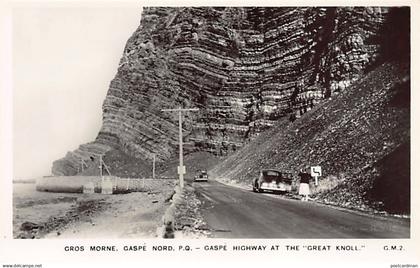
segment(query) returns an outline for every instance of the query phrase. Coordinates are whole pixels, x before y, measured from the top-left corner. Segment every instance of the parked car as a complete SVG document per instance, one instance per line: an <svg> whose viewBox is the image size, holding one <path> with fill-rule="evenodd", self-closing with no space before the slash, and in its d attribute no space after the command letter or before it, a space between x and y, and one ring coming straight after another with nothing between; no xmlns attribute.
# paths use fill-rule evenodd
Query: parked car
<svg viewBox="0 0 420 268"><path fill-rule="evenodd" d="M282 172L277 170L271 169L266 169L260 171L259 177L255 178L253 181L253 192L261 192L268 191L278 193L284 193L292 191L292 181L293 177L292 173L286 172Z"/></svg>
<svg viewBox="0 0 420 268"><path fill-rule="evenodd" d="M208 181L208 177L207 170L203 170L199 171L197 175L194 177L194 181L199 182L206 182Z"/></svg>

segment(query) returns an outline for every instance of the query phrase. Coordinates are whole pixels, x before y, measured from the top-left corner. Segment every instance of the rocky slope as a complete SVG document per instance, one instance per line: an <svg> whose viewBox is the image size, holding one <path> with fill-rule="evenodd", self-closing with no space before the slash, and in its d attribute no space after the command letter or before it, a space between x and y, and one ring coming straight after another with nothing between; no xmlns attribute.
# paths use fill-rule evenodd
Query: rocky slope
<svg viewBox="0 0 420 268"><path fill-rule="evenodd" d="M161 111L162 108L187 107L199 107L200 111L186 114L183 126L185 141L189 143L185 152L204 151L223 156L238 150L264 130L271 127L281 118L296 119L322 101L344 90L360 79L380 54L384 37L383 27L392 13L389 8L370 7L308 8L236 7L223 8L199 7L150 7L143 10L141 24L127 42L116 76L111 82L107 96L103 104L103 125L95 141L81 146L77 150L54 162L52 170L55 175L68 175L81 174L82 158L89 168L97 166L97 154L112 154L115 160L119 154L127 161L116 166L113 161L107 162L113 172L120 176L119 167L129 165L134 170L129 176L143 176L154 152L159 162L170 158L177 148L177 115ZM130 157L141 164L136 168L130 163Z"/></svg>

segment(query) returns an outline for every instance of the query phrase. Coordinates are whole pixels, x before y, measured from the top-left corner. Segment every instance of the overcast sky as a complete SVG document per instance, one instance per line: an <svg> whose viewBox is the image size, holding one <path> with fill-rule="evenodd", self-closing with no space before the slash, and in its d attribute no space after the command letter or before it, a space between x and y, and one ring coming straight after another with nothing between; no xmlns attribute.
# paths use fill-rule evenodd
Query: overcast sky
<svg viewBox="0 0 420 268"><path fill-rule="evenodd" d="M17 8L13 10L13 126L14 178L32 178L50 174L52 162L64 156L67 151L74 150L81 144L94 140L101 125L102 115L101 106L111 81L117 71L118 63L127 40L139 25L142 7L133 5L120 7L73 7L59 8L45 7Z"/></svg>

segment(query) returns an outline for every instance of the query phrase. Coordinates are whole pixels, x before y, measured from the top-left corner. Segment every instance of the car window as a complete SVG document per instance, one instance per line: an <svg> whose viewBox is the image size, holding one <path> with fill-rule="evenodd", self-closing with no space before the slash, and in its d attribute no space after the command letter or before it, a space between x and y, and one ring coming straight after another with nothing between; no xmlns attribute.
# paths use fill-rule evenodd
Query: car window
<svg viewBox="0 0 420 268"><path fill-rule="evenodd" d="M264 171L263 174L263 180L266 181L277 181L281 179L280 173L275 171Z"/></svg>
<svg viewBox="0 0 420 268"><path fill-rule="evenodd" d="M279 176L280 175L279 172L273 171L267 171L263 172L266 173L263 175L270 176Z"/></svg>
<svg viewBox="0 0 420 268"><path fill-rule="evenodd" d="M278 183L282 182L285 183L291 184L292 180L292 174L288 173L282 173L275 171L263 171L262 174L262 180L268 182L276 181Z"/></svg>

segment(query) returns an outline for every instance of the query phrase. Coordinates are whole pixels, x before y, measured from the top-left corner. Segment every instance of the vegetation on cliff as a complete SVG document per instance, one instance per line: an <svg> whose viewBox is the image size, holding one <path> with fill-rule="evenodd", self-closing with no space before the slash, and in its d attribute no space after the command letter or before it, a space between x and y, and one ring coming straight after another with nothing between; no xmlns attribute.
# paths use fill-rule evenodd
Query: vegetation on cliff
<svg viewBox="0 0 420 268"><path fill-rule="evenodd" d="M215 167L212 171L213 176L251 184L261 168L274 168L295 173L296 177L300 168L320 165L324 171L318 187L312 186L316 198L325 202L358 209L377 209L400 213L409 213L410 205L410 95L410 81L408 64L386 63L377 68L355 83L345 92L319 105L292 123L279 121L277 125L260 135L256 139Z"/></svg>

